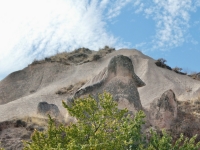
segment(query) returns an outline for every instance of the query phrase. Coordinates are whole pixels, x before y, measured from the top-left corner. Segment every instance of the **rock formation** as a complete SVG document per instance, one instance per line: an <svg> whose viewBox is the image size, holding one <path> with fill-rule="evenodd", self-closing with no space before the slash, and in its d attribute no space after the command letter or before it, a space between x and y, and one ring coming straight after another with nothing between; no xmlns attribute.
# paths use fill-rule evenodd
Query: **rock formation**
<svg viewBox="0 0 200 150"><path fill-rule="evenodd" d="M61 100L63 100L68 104L72 98L83 97L89 94L96 95L103 92L105 90L111 93L118 104L119 108L127 108L131 111L136 111L141 109L145 110L146 114L151 125L158 128L165 128L170 130L174 133L183 133L191 137L193 135L197 133L200 135L200 81L195 80L188 76L178 74L164 67L159 67L154 63L157 61L149 57L134 49L123 49L115 51L113 48L106 47L102 50L98 51L94 51L84 48L78 49L72 52L61 53L43 60L36 61L20 71L13 72L0 82L0 141L5 149L20 149L21 140L26 139L30 139L31 134L34 129L45 130L48 120L45 116L49 113L54 117L58 119L64 119L65 123L73 120L62 106ZM21 126L20 122L13 121L14 119L24 121L27 125ZM192 78L200 79L199 72ZM200 136L196 138L200 141ZM177 111L177 104L178 106L178 114ZM176 99L174 94L176 94Z"/></svg>
<svg viewBox="0 0 200 150"><path fill-rule="evenodd" d="M154 100L150 105L149 116L149 120L152 125L161 129L164 128L169 129L171 125L171 124L177 117L177 110L178 106L177 105L177 101L174 92L171 90L167 90L169 91L164 92L160 98Z"/></svg>
<svg viewBox="0 0 200 150"><path fill-rule="evenodd" d="M114 100L118 101L119 107L120 108L127 108L131 111L141 110L143 108L142 107L137 87L141 87L145 85L145 83L135 74L134 69L132 62L130 58L122 55L119 55L112 58L109 63L108 66L92 79L89 81L75 93L74 98L80 97L81 96L90 94L96 97L97 98L98 93L102 93L104 91L110 92L113 96Z"/></svg>
<svg viewBox="0 0 200 150"><path fill-rule="evenodd" d="M44 119L32 118L24 118L23 120L19 119L14 119L2 122L0 122L0 147L4 147L5 149L6 150L19 150L23 149L23 145L22 140L30 140L31 135L34 131L34 129L37 129L38 131L42 131L46 129L47 129L47 124L48 120Z"/></svg>
<svg viewBox="0 0 200 150"><path fill-rule="evenodd" d="M37 113L41 115L45 116L49 115L54 118L58 117L60 114L59 108L54 104L49 104L46 102L40 102L38 105L37 109Z"/></svg>

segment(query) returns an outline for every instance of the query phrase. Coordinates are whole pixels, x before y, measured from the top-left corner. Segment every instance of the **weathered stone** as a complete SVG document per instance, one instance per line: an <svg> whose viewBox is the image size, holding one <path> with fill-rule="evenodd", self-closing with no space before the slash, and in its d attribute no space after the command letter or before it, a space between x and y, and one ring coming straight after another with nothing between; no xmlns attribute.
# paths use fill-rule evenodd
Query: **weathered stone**
<svg viewBox="0 0 200 150"><path fill-rule="evenodd" d="M52 117L58 117L60 114L59 108L54 104L49 104L46 102L40 102L38 105L37 109L37 113L44 116L47 116L48 114Z"/></svg>
<svg viewBox="0 0 200 150"><path fill-rule="evenodd" d="M200 72L196 74L196 79L199 80L200 80Z"/></svg>
<svg viewBox="0 0 200 150"><path fill-rule="evenodd" d="M164 92L160 98L154 100L150 105L149 116L149 120L152 125L160 128L164 128L169 129L173 120L176 119L177 115L177 101L174 92L171 90L167 90L169 91Z"/></svg>
<svg viewBox="0 0 200 150"><path fill-rule="evenodd" d="M107 91L113 95L114 100L118 101L119 107L122 108L126 107L127 108L132 111L139 110L143 109L142 108L137 87L141 87L145 85L145 84L134 72L134 70L132 62L130 58L122 55L119 55L112 58L108 66L92 79L89 81L84 85L75 93L74 98L75 98L90 94L97 98L98 93L102 93L103 91Z"/></svg>

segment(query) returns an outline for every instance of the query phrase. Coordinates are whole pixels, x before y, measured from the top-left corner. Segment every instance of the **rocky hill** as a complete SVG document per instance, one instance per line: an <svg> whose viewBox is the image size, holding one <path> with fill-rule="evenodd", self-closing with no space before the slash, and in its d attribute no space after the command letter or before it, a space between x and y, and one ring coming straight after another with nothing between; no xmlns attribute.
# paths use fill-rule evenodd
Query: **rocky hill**
<svg viewBox="0 0 200 150"><path fill-rule="evenodd" d="M39 130L45 130L47 122L47 114L51 114L59 122L68 123L74 120L66 111L62 106L61 101L63 100L70 104L74 98L81 97L91 94L95 96L105 90L113 94L114 98L118 103L119 108L127 107L133 114L140 109L146 112L146 118L147 122L146 129L151 126L158 129L166 128L170 131L183 132L188 135L187 128L192 128L190 134L197 133L200 131L199 127L200 123L199 119L200 111L199 112L200 82L197 75L194 79L187 75L181 74L167 68L159 67L156 63L157 61L149 57L134 49L124 49L116 50L113 48L106 47L98 51L93 51L85 48L81 48L69 53L63 53L41 60L36 60L31 64L22 70L12 73L0 82L0 141L5 149L22 149L21 139L29 139L32 132L35 128ZM176 127L182 128L177 131Z"/></svg>

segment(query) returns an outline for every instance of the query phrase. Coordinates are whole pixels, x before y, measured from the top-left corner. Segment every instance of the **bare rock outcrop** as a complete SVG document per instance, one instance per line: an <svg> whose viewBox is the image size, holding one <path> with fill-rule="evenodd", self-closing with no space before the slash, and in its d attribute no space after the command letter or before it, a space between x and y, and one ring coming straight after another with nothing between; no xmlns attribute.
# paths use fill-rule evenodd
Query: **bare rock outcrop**
<svg viewBox="0 0 200 150"><path fill-rule="evenodd" d="M194 73L189 75L190 77L196 80L199 80L200 82L200 72L198 73Z"/></svg>
<svg viewBox="0 0 200 150"><path fill-rule="evenodd" d="M200 72L196 74L196 76L197 80L200 80Z"/></svg>
<svg viewBox="0 0 200 150"><path fill-rule="evenodd" d="M39 118L24 118L20 119L14 119L2 122L0 122L0 147L2 147L6 150L19 150L23 149L23 142L21 141L26 140L26 141L30 140L31 135L34 131L35 129L39 131L42 131L47 129L47 125L48 120L43 119Z"/></svg>
<svg viewBox="0 0 200 150"><path fill-rule="evenodd" d="M200 92L200 74L196 73L190 77L185 75L178 74L171 70L161 67L157 67L155 60L134 49L123 49L115 51L113 48L106 47L99 51L92 51L85 48L81 48L69 53L66 52L58 54L32 64L20 71L13 72L0 82L0 131L0 141L6 149L20 149L16 144L23 139L30 139L30 135L33 129L47 129L43 126L47 124L48 120L45 116L50 111L58 112L56 108L52 110L49 109L49 105L54 104L58 107L60 112L54 115L62 114L67 121L71 122L70 115L66 114L66 110L63 108L60 99L70 103L71 97L82 97L88 94L97 95L105 90L111 93L121 108L127 107L130 110L138 110L143 108L148 116L147 121L151 121L152 126L162 128L168 128L178 135L183 132L186 135L191 136L197 133L200 135L200 100L199 96ZM169 98L165 101L160 99L154 100L159 97L168 89L172 89L176 95L179 107L178 114L174 113L176 109L176 100L172 93L171 96L174 100L170 101L170 93L164 96ZM7 125L6 121L11 120L16 119L30 118L23 120L27 123L26 127L20 126L17 122L17 126L12 122ZM42 100L48 104L46 109L37 114L37 106ZM198 97L199 101L192 101ZM151 110L146 111L151 106ZM200 140L200 136L196 138ZM141 82L141 79L146 82ZM193 80L193 78L198 80Z"/></svg>
<svg viewBox="0 0 200 150"><path fill-rule="evenodd" d="M56 118L56 117L60 116L60 112L58 107L54 104L49 104L46 102L40 102L38 105L37 109L37 113L43 116L47 116L48 114L52 117Z"/></svg>
<svg viewBox="0 0 200 150"><path fill-rule="evenodd" d="M174 92L171 90L167 90L169 91L164 92L160 98L154 100L150 105L149 116L149 120L152 125L161 129L162 128L164 128L169 129L173 121L173 120L177 118L177 109L178 107L176 98Z"/></svg>
<svg viewBox="0 0 200 150"><path fill-rule="evenodd" d="M90 94L96 97L97 97L98 93L102 93L103 91L107 91L113 95L114 100L118 101L119 107L120 108L127 108L131 111L135 111L143 109L142 108L139 95L137 88L137 87L141 87L145 85L145 83L135 74L133 65L131 60L128 56L119 55L114 57L113 57L110 61L108 66L92 79L89 81L84 85L75 93L74 98L81 97Z"/></svg>

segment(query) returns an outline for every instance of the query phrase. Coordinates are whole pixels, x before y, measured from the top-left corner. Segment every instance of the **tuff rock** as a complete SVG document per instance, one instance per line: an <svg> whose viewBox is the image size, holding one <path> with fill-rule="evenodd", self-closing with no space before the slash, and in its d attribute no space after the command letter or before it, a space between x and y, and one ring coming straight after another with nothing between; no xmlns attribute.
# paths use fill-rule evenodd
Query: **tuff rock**
<svg viewBox="0 0 200 150"><path fill-rule="evenodd" d="M104 92L102 91L106 91L112 94L114 100L118 101L118 104L119 108L128 108L129 110L134 112L142 109L142 107L139 95L137 88L145 85L145 83L135 74L134 69L132 62L130 58L122 55L119 55L114 57L109 61L108 67L104 68L101 72L89 81L84 85L75 93L74 98L83 97L89 94L92 95L97 98L98 94Z"/></svg>
<svg viewBox="0 0 200 150"><path fill-rule="evenodd" d="M178 107L176 98L174 92L172 90L168 90L162 94L160 98L155 99L150 105L150 109L148 114L149 120L152 125L161 129L163 128L168 129L169 129L174 119L175 120L177 117L177 111Z"/></svg>
<svg viewBox="0 0 200 150"><path fill-rule="evenodd" d="M60 114L59 108L54 104L49 104L46 102L40 102L38 105L37 109L37 113L44 116L50 115L50 116L55 118L59 116Z"/></svg>

